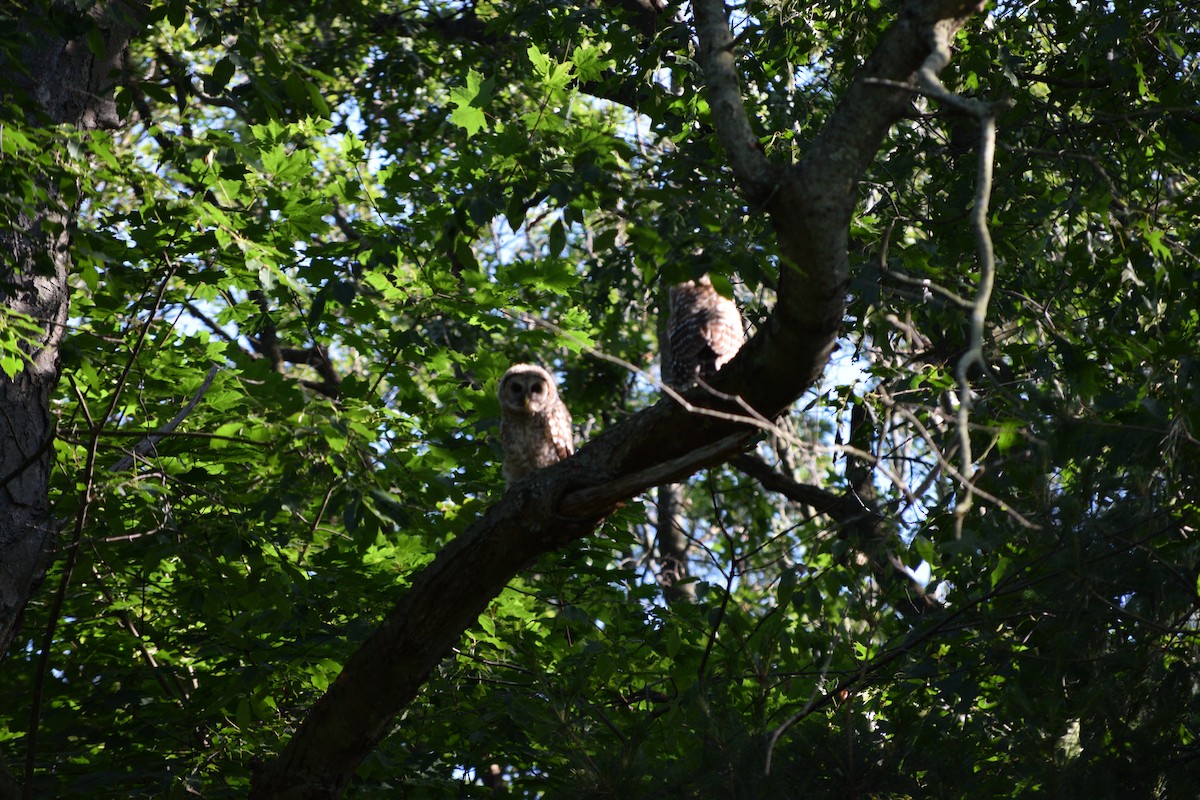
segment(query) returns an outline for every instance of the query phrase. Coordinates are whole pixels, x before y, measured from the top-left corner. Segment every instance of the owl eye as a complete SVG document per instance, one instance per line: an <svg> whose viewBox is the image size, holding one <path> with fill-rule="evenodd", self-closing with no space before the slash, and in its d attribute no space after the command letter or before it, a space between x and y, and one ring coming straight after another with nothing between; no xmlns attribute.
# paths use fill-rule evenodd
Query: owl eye
<svg viewBox="0 0 1200 800"><path fill-rule="evenodd" d="M540 395L544 390L544 385L540 382L535 382L530 387L530 393L534 395Z"/></svg>

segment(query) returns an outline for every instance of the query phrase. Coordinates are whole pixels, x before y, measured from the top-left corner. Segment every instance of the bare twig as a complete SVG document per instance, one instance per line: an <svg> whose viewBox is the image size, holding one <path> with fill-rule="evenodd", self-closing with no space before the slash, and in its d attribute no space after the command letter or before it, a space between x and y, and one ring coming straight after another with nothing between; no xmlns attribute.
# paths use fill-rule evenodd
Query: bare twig
<svg viewBox="0 0 1200 800"><path fill-rule="evenodd" d="M717 639L721 625L725 616L732 593L732 587L738 573L736 558L725 578L726 581L720 605L711 625L711 629L707 638L705 648L697 668L697 679L702 682L706 679L707 666Z"/></svg>
<svg viewBox="0 0 1200 800"><path fill-rule="evenodd" d="M764 774L769 775L772 767L773 753L778 740L790 727L803 718L807 716L821 697L820 692L822 683L825 681L835 648L830 646L819 674L808 699L803 707L774 729L771 734L768 743L764 769Z"/></svg>
<svg viewBox="0 0 1200 800"><path fill-rule="evenodd" d="M115 386L105 412L91 424L86 460L82 478L83 487L71 542L68 548L66 562L52 603L41 646L31 703L29 728L26 740L24 784L28 792L32 790L36 759L41 710L49 659L71 576L77 557L90 506L94 499L94 485L100 430L112 416L118 404L132 368L144 346L148 332L157 317L167 288L176 270L176 266L167 254L163 252L163 258L168 268L160 284L152 306Z"/></svg>
<svg viewBox="0 0 1200 800"><path fill-rule="evenodd" d="M716 398L737 404L746 410L747 414L738 414L696 405L678 391L647 371L621 358L595 348L550 321L531 317L521 317L529 324L542 327L560 336L574 340L583 352L598 359L618 365L648 381L690 413L754 427L800 448L851 455L868 462L883 475L914 505L917 501L902 478L889 468L875 455L849 445L841 444L827 446L806 442L757 412L740 397L720 392L702 381L698 385Z"/></svg>
<svg viewBox="0 0 1200 800"><path fill-rule="evenodd" d="M240 351L246 352L236 338L224 330L216 321L212 319L200 309L195 304L189 300L184 303L183 307L195 318L201 322L214 333ZM255 358L259 357L259 353L247 352L251 357Z"/></svg>
<svg viewBox="0 0 1200 800"><path fill-rule="evenodd" d="M959 474L964 493L955 507L955 535L961 538L964 521L973 503L973 497L980 492L974 484L975 470L969 431L971 400L970 368L976 366L986 373L987 367L983 352L983 340L987 311L994 283L995 269L994 249L987 224L994 160L996 131L995 118L998 112L1012 106L1010 99L991 103L961 96L947 90L938 76L951 59L949 33L944 27L935 25L930 32L930 53L916 73L917 87L886 81L875 81L915 91L952 107L978 120L980 125L980 147L977 172L975 200L971 215L971 224L975 234L980 273L975 299L970 304L970 344L958 361L956 371L959 394L957 421L962 465Z"/></svg>
<svg viewBox="0 0 1200 800"><path fill-rule="evenodd" d="M175 430L199 403L210 387L219 369L219 365L213 364L197 392L189 402L178 412L174 418L152 434L147 436L139 442L121 459L115 464L109 468L109 472L121 472L131 467L137 458L151 452L160 440Z"/></svg>
<svg viewBox="0 0 1200 800"><path fill-rule="evenodd" d="M619 365L653 384L691 413L743 424L760 429L798 447L853 456L869 463L901 492L910 504L917 504L917 498L904 480L873 454L847 444L819 445L804 441L756 412L738 397L719 392L706 384L699 384L707 391L719 399L736 402L747 410L748 414L736 414L696 405L657 377L624 359L601 351L549 321L531 317L523 317L528 323L550 330L560 336L574 340L587 355ZM968 486L968 479L946 459L930 432L913 413L898 403L881 387L881 397L887 406L894 409L913 425L930 447L942 469L964 487ZM602 498L613 496L608 490L617 486L616 482L568 494L564 501L564 512L574 515L583 516L605 509ZM976 487L970 487L969 491L1003 511L1023 527L1038 530L1041 526L1029 520L1001 499ZM636 486L642 481L657 474L670 474L664 463L622 479L621 485ZM686 466L687 456L668 463L675 473ZM738 450L734 448L728 451L728 455L734 455ZM651 484L644 484L638 488L648 488Z"/></svg>
<svg viewBox="0 0 1200 800"><path fill-rule="evenodd" d="M811 506L816 513L829 517L843 530L852 536L852 543L867 559L872 571L880 583L899 581L907 588L903 603L892 603L904 610L920 614L940 608L941 604L923 591L923 587L914 580L911 569L887 545L887 540L897 538L884 528L885 517L872 500L851 490L841 495L822 488L800 483L776 470L753 454L742 454L732 462L735 467L757 480L766 490L779 493L794 502Z"/></svg>
<svg viewBox="0 0 1200 800"><path fill-rule="evenodd" d="M955 305L962 308L974 308L972 301L962 298L951 290L933 282L927 278L916 278L881 265L880 271L883 275L913 286L918 287L927 292L937 293Z"/></svg>
<svg viewBox="0 0 1200 800"><path fill-rule="evenodd" d="M901 415L913 425L929 446L942 469L960 483L965 485L967 478L952 465L941 451L931 433L920 421L913 412L897 402L880 386L876 390L880 395L885 405ZM974 486L972 490L974 494L998 507L1023 527L1035 530L1041 529L1041 526L1030 521L1002 500Z"/></svg>
<svg viewBox="0 0 1200 800"><path fill-rule="evenodd" d="M960 358L957 365L957 378L959 389L958 423L961 452L964 495L955 508L955 522L956 536L960 538L965 517L971 507L974 488L975 466L972 457L969 429L969 418L971 407L971 388L968 373L971 366L978 365L986 372L987 368L983 353L983 343L987 311L994 283L995 267L994 251L987 223L987 215L991 189L995 146L995 116L989 113L980 118L980 145L975 204L972 214L972 225L975 231L980 269L980 278L970 318L970 341L968 349Z"/></svg>

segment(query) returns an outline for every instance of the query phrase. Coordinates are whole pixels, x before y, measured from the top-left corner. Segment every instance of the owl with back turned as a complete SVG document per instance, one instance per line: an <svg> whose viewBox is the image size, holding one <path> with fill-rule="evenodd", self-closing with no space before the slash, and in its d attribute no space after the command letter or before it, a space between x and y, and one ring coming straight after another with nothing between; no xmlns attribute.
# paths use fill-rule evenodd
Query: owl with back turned
<svg viewBox="0 0 1200 800"><path fill-rule="evenodd" d="M697 279L672 286L669 295L670 312L667 329L670 351L670 365L664 365L664 382L676 388L686 388L698 379L707 379L714 374L738 352L745 340L741 316L735 301L718 293L707 274Z"/></svg>
<svg viewBox="0 0 1200 800"><path fill-rule="evenodd" d="M571 415L560 397L553 376L542 367L530 364L518 364L509 368L499 382L498 392L501 409L500 437L503 454L503 474L508 485L532 472L558 462L574 452Z"/></svg>

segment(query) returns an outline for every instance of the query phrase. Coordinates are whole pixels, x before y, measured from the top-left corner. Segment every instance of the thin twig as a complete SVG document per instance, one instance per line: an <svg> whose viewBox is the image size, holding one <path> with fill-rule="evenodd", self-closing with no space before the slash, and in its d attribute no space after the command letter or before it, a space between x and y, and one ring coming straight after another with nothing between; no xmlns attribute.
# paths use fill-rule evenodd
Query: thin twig
<svg viewBox="0 0 1200 800"><path fill-rule="evenodd" d="M975 231L980 269L980 277L976 296L970 317L970 344L957 363L957 378L959 390L958 422L964 484L964 495L955 508L955 524L956 538L961 538L963 522L972 505L975 469L972 457L969 424L971 405L971 388L968 372L971 366L979 365L985 373L987 368L983 352L983 342L987 312L994 283L995 271L994 251L987 223L987 215L991 189L995 146L995 117L989 114L980 119L980 147L975 204L972 216L972 224Z"/></svg>
<svg viewBox="0 0 1200 800"><path fill-rule="evenodd" d="M820 445L804 441L750 409L751 414L743 415L697 406L649 372L619 357L600 351L552 322L530 317L522 317L528 323L545 328L560 336L574 340L583 352L601 360L616 364L642 377L684 407L688 412L751 426L767 432L799 448L850 455L867 461L896 487L913 506L919 501L904 480L873 454L846 444ZM916 416L899 404L881 389L881 395L887 405L905 417L917 430L930 447L943 470L965 487L968 479L945 458L932 435ZM579 516L598 509L602 499L613 495L609 488L615 486L615 482L571 493L563 501L570 499L572 511L563 510ZM1042 527L1032 522L999 498L976 487L970 487L972 493L1002 510L1023 527L1036 530ZM635 485L655 474L664 474L666 465L658 465L619 481ZM706 384L700 384L709 392L721 399L739 401L743 408L750 408L738 397L719 392ZM682 468L689 459L685 456L671 463L671 467Z"/></svg>
<svg viewBox="0 0 1200 800"><path fill-rule="evenodd" d="M959 391L957 418L961 457L962 497L954 508L956 538L961 538L964 520L972 505L974 495L981 493L974 485L975 470L969 431L971 405L971 388L968 372L972 366L978 366L986 373L987 367L983 352L983 340L988 306L994 283L995 267L994 249L987 224L987 217L993 174L996 131L995 118L998 112L1012 106L1010 99L991 103L958 95L945 88L938 75L949 64L951 56L948 31L936 25L930 33L930 53L916 73L917 87L898 84L896 88L907 88L950 106L978 120L980 125L980 148L977 172L975 202L971 214L971 223L975 234L980 273L975 299L970 305L970 345L957 362L956 375Z"/></svg>
<svg viewBox="0 0 1200 800"><path fill-rule="evenodd" d="M703 683L706 677L707 665L718 636L719 630L727 610L732 593L732 585L738 573L735 561L726 577L726 583L720 606L712 623L711 630L706 642L705 648L697 668L697 679Z"/></svg>
<svg viewBox="0 0 1200 800"><path fill-rule="evenodd" d="M826 677L833 657L834 647L829 648L817 679L814 683L813 689L805 705L773 730L769 739L768 743L764 769L764 776L771 773L773 754L776 745L779 739L790 727L803 718L809 713L820 697L820 688Z"/></svg>
<svg viewBox="0 0 1200 800"><path fill-rule="evenodd" d="M913 412L897 402L880 386L876 388L886 406L903 416L914 426L930 448L942 469L959 482L965 484L966 479L949 461L941 451L931 433L920 421ZM1041 530L1041 525L1030 521L1002 500L974 486L973 493L988 502L992 503L1011 517L1021 526L1034 530Z"/></svg>
<svg viewBox="0 0 1200 800"><path fill-rule="evenodd" d="M973 308L973 302L961 297L951 290L926 278L917 278L881 265L880 270L881 274L887 277L893 278L902 282L922 289L927 292L937 293L955 305L964 308Z"/></svg>
<svg viewBox="0 0 1200 800"><path fill-rule="evenodd" d="M183 308L187 310L192 316L201 322L214 333L240 351L245 353L253 358L257 358L261 356L254 352L245 350L238 341L236 337L225 331L217 322L212 319L196 306L192 301L188 300L183 304Z"/></svg>
<svg viewBox="0 0 1200 800"><path fill-rule="evenodd" d="M159 441L175 430L199 403L210 387L219 369L219 365L213 364L197 392L189 402L178 412L174 418L152 434L148 435L139 442L120 460L109 468L109 472L121 472L131 467L137 458L153 451Z"/></svg>
<svg viewBox="0 0 1200 800"><path fill-rule="evenodd" d="M71 543L67 551L67 559L52 603L40 652L31 703L29 729L27 734L24 773L24 784L27 794L32 791L42 704L49 659L58 622L61 616L66 594L81 542L89 508L93 500L97 453L101 428L114 413L133 366L144 345L149 330L156 318L168 285L176 270L176 266L167 254L163 253L164 261L168 267L140 333L119 377L105 413L92 424L82 482L83 486Z"/></svg>
<svg viewBox="0 0 1200 800"><path fill-rule="evenodd" d="M559 336L573 340L585 354L618 365L648 381L690 413L754 427L764 431L799 448L852 455L867 461L882 474L912 503L918 502L903 480L875 455L849 445L839 444L827 446L806 442L754 410L741 397L720 392L701 381L699 385L717 398L736 403L747 410L748 414L738 414L695 405L675 389L647 371L621 358L598 350L570 332L546 320L530 317L520 317L527 323L547 329Z"/></svg>

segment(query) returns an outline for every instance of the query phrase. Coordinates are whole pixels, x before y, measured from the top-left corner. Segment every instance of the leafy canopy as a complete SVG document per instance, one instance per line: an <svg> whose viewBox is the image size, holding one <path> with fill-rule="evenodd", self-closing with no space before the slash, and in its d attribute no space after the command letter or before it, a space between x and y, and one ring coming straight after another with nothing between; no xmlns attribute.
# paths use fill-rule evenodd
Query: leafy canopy
<svg viewBox="0 0 1200 800"><path fill-rule="evenodd" d="M86 135L38 127L10 107L0 140L6 216L49 201L43 177L55 175L56 202L77 206L70 331L63 349L52 500L76 559L69 583L56 559L0 674L0 747L9 766L23 763L43 650L35 792L52 796L243 796L255 761L269 758L419 568L501 494L495 382L511 362L537 360L554 369L584 439L658 399L653 382L616 361L655 373L665 285L709 271L729 278L753 330L769 309L781 264L764 214L740 199L717 140L686 23L621 4L262 4L242 6L153 2L116 96L127 125ZM970 418L980 495L957 536L956 361L967 344L967 309L979 278L968 215L976 192L977 129L972 121L920 96L865 176L851 231L852 282L841 350L825 379L753 453L790 482L861 494L881 515L884 538L866 543L816 508L729 465L702 472L683 488L696 601L667 603L657 582L655 505L626 504L588 541L535 565L494 600L349 789L348 796L487 796L480 777L496 763L512 795L535 797L739 797L1194 796L1198 790L1197 661L1198 196L1200 16L1187 3L1001 3L959 35L946 86L966 96L1014 101L1000 121L989 225L999 266ZM799 159L891 18L892 3L755 2L732 9L744 95L770 158ZM890 559L925 576L941 603L920 615L907 602L918 589L871 568ZM0 317L0 370L14 376L33 321ZM202 394L176 429L121 470L107 469ZM43 640L59 584L67 588L54 637Z"/></svg>

